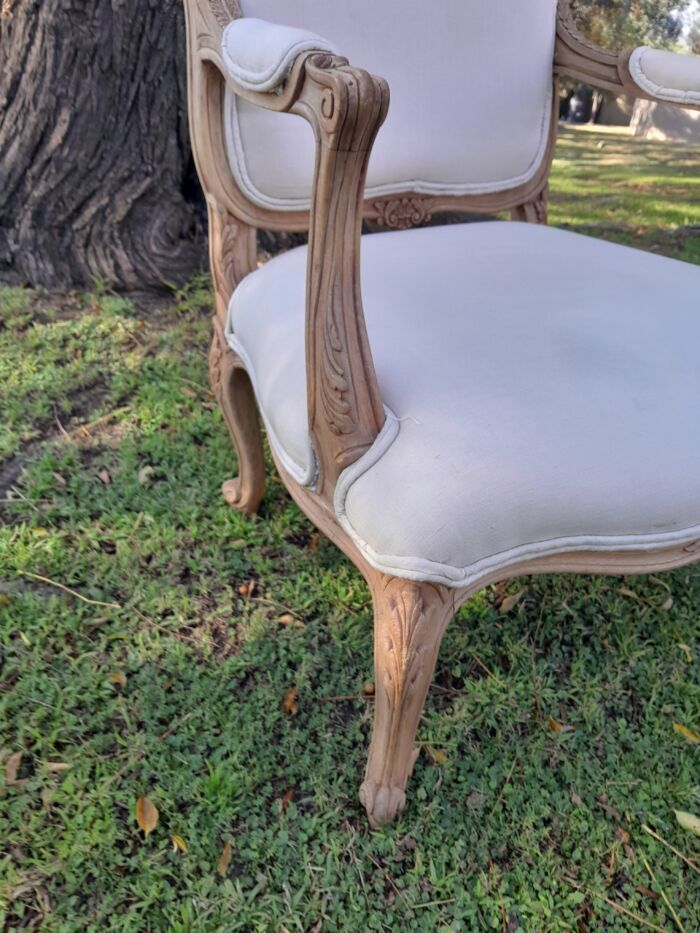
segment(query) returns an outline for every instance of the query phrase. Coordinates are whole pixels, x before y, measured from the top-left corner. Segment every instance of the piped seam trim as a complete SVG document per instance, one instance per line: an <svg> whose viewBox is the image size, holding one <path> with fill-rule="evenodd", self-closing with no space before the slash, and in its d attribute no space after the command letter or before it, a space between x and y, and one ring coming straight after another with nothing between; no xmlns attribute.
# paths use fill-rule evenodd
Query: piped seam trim
<svg viewBox="0 0 700 933"><path fill-rule="evenodd" d="M638 86L650 94L660 99L675 103L700 105L700 91L688 90L676 88L668 88L655 82L644 70L644 59L648 51L655 51L645 47L640 47L633 52L630 58L629 65L630 73Z"/></svg>
<svg viewBox="0 0 700 933"><path fill-rule="evenodd" d="M262 71L256 72L241 66L232 56L228 47L229 33L240 20L234 20L225 28L222 38L222 55L228 71L240 86L248 90L262 92L272 91L280 85L286 78L297 56L304 51L324 51L333 53L337 51L333 44L311 32L307 33L306 37L298 40L287 48L281 58Z"/></svg>
<svg viewBox="0 0 700 933"><path fill-rule="evenodd" d="M335 489L334 506L338 521L369 563L380 572L422 582L432 582L455 588L471 585L499 570L535 558L585 551L601 553L621 551L647 551L666 546L690 544L700 539L700 524L676 531L656 534L596 535L565 536L524 544L486 557L464 567L459 567L418 557L381 554L371 547L352 524L347 512L347 497L354 483L377 464L400 435L400 420L385 406L386 420L382 430L369 450L341 474Z"/></svg>
<svg viewBox="0 0 700 933"><path fill-rule="evenodd" d="M277 457L285 469L300 486L311 486L315 482L317 470L316 461L311 442L309 437L308 444L309 452L307 466L303 466L289 455L280 441L274 428L268 419L261 403L255 371L250 357L241 343L231 329L230 321L231 317L231 308L229 310L225 332L226 340L229 346L239 357L244 365L253 387L254 393L258 402L258 408L262 418L269 441Z"/></svg>
<svg viewBox="0 0 700 933"><path fill-rule="evenodd" d="M441 195L452 196L494 193L511 190L532 180L539 169L545 156L549 134L549 124L553 103L553 92L550 88L545 102L538 149L533 161L526 171L520 175L500 182L485 182L458 184L432 182L416 179L365 187L364 199L369 200L409 192L419 195ZM237 97L231 90L228 95L229 103L224 113L226 143L231 171L238 186L247 199L260 206L272 210L286 211L309 210L311 201L309 197L275 197L265 193L256 186L249 174L241 133Z"/></svg>

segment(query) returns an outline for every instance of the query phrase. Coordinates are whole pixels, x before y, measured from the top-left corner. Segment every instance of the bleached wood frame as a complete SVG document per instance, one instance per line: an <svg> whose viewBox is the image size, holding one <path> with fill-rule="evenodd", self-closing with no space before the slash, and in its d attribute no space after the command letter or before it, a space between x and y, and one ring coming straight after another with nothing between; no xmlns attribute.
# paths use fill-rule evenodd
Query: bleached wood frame
<svg viewBox="0 0 700 933"><path fill-rule="evenodd" d="M388 109L389 89L384 81L349 65L346 59L323 52L301 52L280 93L252 93L236 85L228 75L220 53L223 27L241 14L236 0L186 0L190 128L197 168L208 202L211 264L216 300L209 375L238 455L239 476L222 484L225 499L240 512L255 513L263 497L265 476L260 426L254 393L243 363L227 345L222 328L235 285L256 266L256 230L309 230L306 329L309 427L320 474L314 490L298 485L277 461L276 466L290 494L304 512L357 566L370 586L374 604L375 722L361 798L373 827L388 823L405 806L405 790L416 756L414 739L443 633L453 614L473 593L494 582L525 574L556 572L625 574L679 567L700 559L700 542L650 551L610 553L580 552L523 561L465 588L455 589L388 576L370 566L338 522L331 502L338 475L370 447L383 426L384 414L365 326L360 291L360 236L363 217L390 228L408 228L441 211L510 211L514 219L546 224L547 183L556 137L556 92L547 151L535 178L515 189L491 194L427 197L410 191L386 198L364 200L364 184L371 147ZM311 211L274 211L252 204L237 187L227 161L223 122L225 82L241 97L266 109L299 114L311 124L317 140L317 162ZM610 90L646 96L629 76L629 52L618 55L601 50L580 35L571 16L568 0L560 0L553 80L565 74Z"/></svg>

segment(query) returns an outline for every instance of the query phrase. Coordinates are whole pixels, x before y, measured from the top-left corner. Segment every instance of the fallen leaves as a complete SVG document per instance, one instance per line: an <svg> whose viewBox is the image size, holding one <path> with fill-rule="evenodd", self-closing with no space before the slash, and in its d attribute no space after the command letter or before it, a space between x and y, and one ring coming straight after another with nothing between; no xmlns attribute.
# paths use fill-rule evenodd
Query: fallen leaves
<svg viewBox="0 0 700 933"><path fill-rule="evenodd" d="M575 731L573 726L568 725L555 720L552 716L548 716L547 721L547 725L550 731L556 734L571 732Z"/></svg>
<svg viewBox="0 0 700 933"><path fill-rule="evenodd" d="M6 762L5 771L5 784L8 786L18 786L22 783L17 777L23 756L23 752L21 750L10 755Z"/></svg>
<svg viewBox="0 0 700 933"><path fill-rule="evenodd" d="M687 830L700 837L700 817L684 811L674 811L677 822L683 829Z"/></svg>
<svg viewBox="0 0 700 933"><path fill-rule="evenodd" d="M289 612L285 612L277 617L276 621L281 625L289 626L296 629L303 629L306 627L304 622Z"/></svg>
<svg viewBox="0 0 700 933"><path fill-rule="evenodd" d="M675 731L693 744L700 744L700 735L683 725L677 722L673 722L672 726Z"/></svg>
<svg viewBox="0 0 700 933"><path fill-rule="evenodd" d="M144 465L138 470L137 477L138 483L143 486L149 485L155 472L154 466L149 465Z"/></svg>
<svg viewBox="0 0 700 933"><path fill-rule="evenodd" d="M288 788L285 792L283 796L280 801L280 807L282 814L286 813L290 803L292 802L294 795L294 791L292 788Z"/></svg>
<svg viewBox="0 0 700 933"><path fill-rule="evenodd" d="M513 610L521 600L525 592L524 590L521 590L516 593L508 595L503 598L500 604L499 609L500 613L504 615Z"/></svg>
<svg viewBox="0 0 700 933"><path fill-rule="evenodd" d="M223 878L225 878L229 869L232 856L232 848L231 844L228 840L224 845L223 849L217 864L217 873Z"/></svg>
<svg viewBox="0 0 700 933"><path fill-rule="evenodd" d="M285 717L291 717L297 714L298 710L298 692L296 686L294 686L283 696L282 707Z"/></svg>
<svg viewBox="0 0 700 933"><path fill-rule="evenodd" d="M175 834L171 836L174 852L181 851L179 852L185 853L188 851L187 846L184 840L180 835Z"/></svg>
<svg viewBox="0 0 700 933"><path fill-rule="evenodd" d="M101 482L105 485L111 485L112 481L111 475L109 471L105 468L99 471L97 475Z"/></svg>
<svg viewBox="0 0 700 933"><path fill-rule="evenodd" d="M48 772L56 774L65 772L71 768L71 764L64 762L58 761L56 762L46 762L45 766Z"/></svg>
<svg viewBox="0 0 700 933"><path fill-rule="evenodd" d="M148 797L140 796L136 803L136 819L139 826L146 836L153 832L157 825L159 817L158 810Z"/></svg>
<svg viewBox="0 0 700 933"><path fill-rule="evenodd" d="M109 681L113 684L123 688L127 685L127 677L123 672L119 671L110 674Z"/></svg>
<svg viewBox="0 0 700 933"><path fill-rule="evenodd" d="M429 745L425 745L424 748L427 754L433 763L441 766L446 764L448 759L446 753L441 749Z"/></svg>

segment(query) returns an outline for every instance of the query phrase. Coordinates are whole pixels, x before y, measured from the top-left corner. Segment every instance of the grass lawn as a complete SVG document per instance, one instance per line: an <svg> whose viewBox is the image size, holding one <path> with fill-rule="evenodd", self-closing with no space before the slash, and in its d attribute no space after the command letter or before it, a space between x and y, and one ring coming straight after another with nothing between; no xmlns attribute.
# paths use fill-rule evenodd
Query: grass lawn
<svg viewBox="0 0 700 933"><path fill-rule="evenodd" d="M220 481L236 473L232 447L206 383L210 301L206 283L195 284L161 305L108 294L57 294L6 288L0 291L0 474L4 523L0 529L0 918L7 929L221 931L608 931L700 929L700 838L677 825L673 810L700 813L700 668L700 571L693 569L643 578L539 577L489 589L468 603L447 632L419 735L421 748L404 817L386 830L370 833L357 797L371 725L372 632L370 596L357 571L302 517L273 473L259 517L245 518L228 508L219 495ZM697 232L676 229L700 224L700 152L639 142L620 135L566 130L553 173L552 222L700 262ZM136 801L144 794L158 808L159 824L147 837L135 822Z"/></svg>

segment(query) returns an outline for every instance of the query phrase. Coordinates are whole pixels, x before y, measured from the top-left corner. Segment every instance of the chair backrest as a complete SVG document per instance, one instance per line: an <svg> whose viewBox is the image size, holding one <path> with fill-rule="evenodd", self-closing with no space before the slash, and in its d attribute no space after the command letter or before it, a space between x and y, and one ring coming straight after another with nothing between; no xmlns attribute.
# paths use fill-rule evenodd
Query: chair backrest
<svg viewBox="0 0 700 933"><path fill-rule="evenodd" d="M367 181L367 197L383 198L409 193L437 196L474 196L520 189L535 177L546 160L552 116L553 65L557 0L310 0L238 0L242 15L309 29L329 40L353 63L387 79L392 94L388 118L374 146ZM256 205L276 211L307 210L314 168L314 141L307 125L298 116L263 112L228 92L225 99L226 146L231 169L243 194Z"/></svg>

